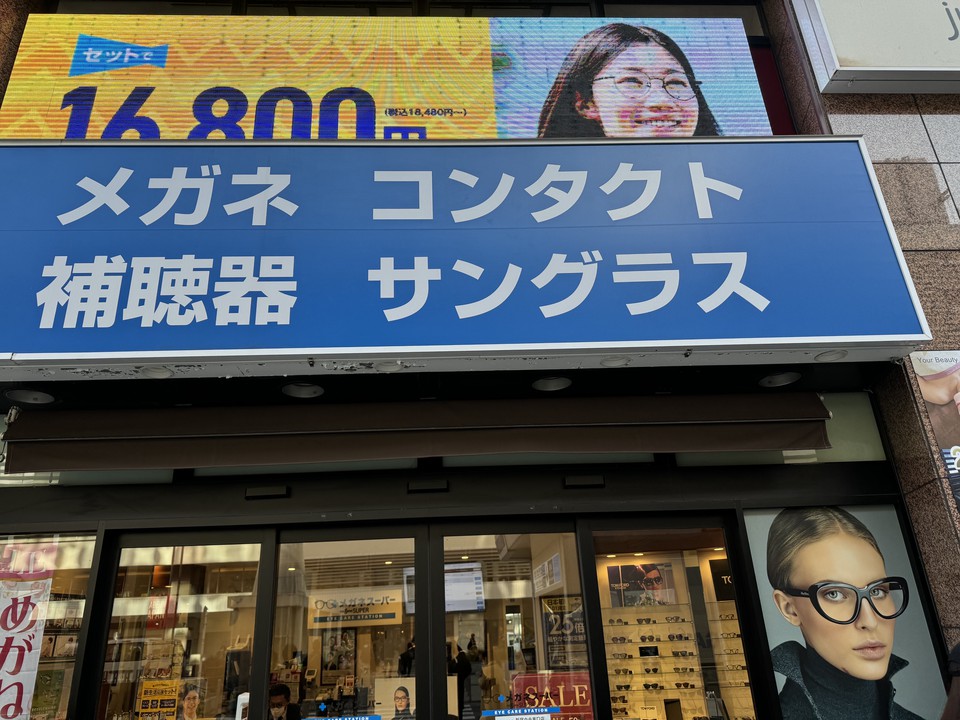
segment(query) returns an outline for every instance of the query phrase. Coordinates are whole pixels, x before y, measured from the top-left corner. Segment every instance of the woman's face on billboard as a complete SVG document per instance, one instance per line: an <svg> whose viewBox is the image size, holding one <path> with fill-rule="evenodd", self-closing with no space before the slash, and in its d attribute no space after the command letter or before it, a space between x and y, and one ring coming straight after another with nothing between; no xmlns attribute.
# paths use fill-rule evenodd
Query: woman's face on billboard
<svg viewBox="0 0 960 720"><path fill-rule="evenodd" d="M866 601L861 601L857 617L851 624L838 624L827 619L815 608L809 598L788 596L776 589L774 596L781 613L790 622L800 628L806 643L830 664L853 677L866 680L880 680L886 675L893 646L895 621L881 618ZM792 565L791 584L794 588L805 589L816 583L827 581L847 583L862 588L886 576L884 562L879 553L866 541L845 533L839 533L804 546L797 554Z"/></svg>
<svg viewBox="0 0 960 720"><path fill-rule="evenodd" d="M584 117L599 122L606 137L688 137L694 135L699 115L698 99L691 83L680 63L665 48L653 42L632 45L611 60L600 72L594 80L592 88L592 100L582 103L579 109Z"/></svg>

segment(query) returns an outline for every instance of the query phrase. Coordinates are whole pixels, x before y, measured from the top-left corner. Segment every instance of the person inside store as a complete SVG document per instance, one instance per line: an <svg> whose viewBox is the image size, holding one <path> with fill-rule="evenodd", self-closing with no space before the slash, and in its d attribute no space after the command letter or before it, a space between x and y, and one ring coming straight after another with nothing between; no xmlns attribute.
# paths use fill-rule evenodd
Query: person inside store
<svg viewBox="0 0 960 720"><path fill-rule="evenodd" d="M784 720L837 720L853 718L860 720L920 720L919 716L894 702L893 675L906 666L907 662L893 654L895 620L908 607L908 582L902 577L888 576L880 548L870 530L857 518L840 508L826 507L789 508L777 514L768 533L767 570L777 608L786 621L800 630L806 645L790 640L772 650L773 670L787 678L779 697Z"/></svg>
<svg viewBox="0 0 960 720"><path fill-rule="evenodd" d="M290 702L291 696L290 688L284 684L276 684L271 686L268 692L268 705L270 716L273 720L301 720L301 715L299 705Z"/></svg>
<svg viewBox="0 0 960 720"><path fill-rule="evenodd" d="M200 690L197 684L187 682L183 684L180 691L177 714L177 720L198 720L198 713L200 701Z"/></svg>
<svg viewBox="0 0 960 720"><path fill-rule="evenodd" d="M406 650L400 654L398 662L398 675L401 677L412 677L415 673L415 648L416 650L415 638L411 638L407 645Z"/></svg>
<svg viewBox="0 0 960 720"><path fill-rule="evenodd" d="M410 697L408 688L401 685L396 688L393 696L395 707L395 713L392 720L411 720L415 717L410 708Z"/></svg>
<svg viewBox="0 0 960 720"><path fill-rule="evenodd" d="M675 41L665 34L652 28L612 22L585 34L567 55L543 105L539 121L538 136L544 138L610 137L617 138L715 136L722 134L701 90L690 63Z"/></svg>

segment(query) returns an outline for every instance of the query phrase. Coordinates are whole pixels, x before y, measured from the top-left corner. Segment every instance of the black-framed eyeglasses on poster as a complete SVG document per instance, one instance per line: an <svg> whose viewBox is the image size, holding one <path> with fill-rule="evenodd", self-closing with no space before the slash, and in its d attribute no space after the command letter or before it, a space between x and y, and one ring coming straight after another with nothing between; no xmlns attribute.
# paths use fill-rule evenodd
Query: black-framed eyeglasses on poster
<svg viewBox="0 0 960 720"><path fill-rule="evenodd" d="M906 549L896 511L892 506L817 506L746 511L745 522L784 720L801 720L823 716L819 709L829 704L833 716L844 702L850 702L850 717L863 717L871 706L881 707L884 717L907 720L939 717L946 698L927 620L917 594L917 580Z"/></svg>

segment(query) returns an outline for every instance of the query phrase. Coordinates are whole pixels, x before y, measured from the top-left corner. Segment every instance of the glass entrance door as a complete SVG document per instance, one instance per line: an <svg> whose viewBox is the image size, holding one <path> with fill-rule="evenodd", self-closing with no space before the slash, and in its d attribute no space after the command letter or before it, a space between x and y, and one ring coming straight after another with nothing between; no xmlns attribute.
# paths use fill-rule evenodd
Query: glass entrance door
<svg viewBox="0 0 960 720"><path fill-rule="evenodd" d="M417 675L426 662L425 648L417 646L415 547L414 537L388 538L280 543L269 697L270 714L283 718L290 704L298 705L301 717L337 717L370 716L412 718L418 706ZM425 708L420 717L428 716Z"/></svg>
<svg viewBox="0 0 960 720"><path fill-rule="evenodd" d="M444 689L446 716L460 720L479 720L484 713L518 711L529 713L539 708L557 720L581 720L594 717L578 552L573 532L519 533L444 536L443 541L443 586L446 681Z"/></svg>
<svg viewBox="0 0 960 720"><path fill-rule="evenodd" d="M258 572L260 561L260 544L254 543L196 545L162 545L147 547L128 547L121 549L110 618L97 715L100 720L191 720L240 717L249 699Z"/></svg>

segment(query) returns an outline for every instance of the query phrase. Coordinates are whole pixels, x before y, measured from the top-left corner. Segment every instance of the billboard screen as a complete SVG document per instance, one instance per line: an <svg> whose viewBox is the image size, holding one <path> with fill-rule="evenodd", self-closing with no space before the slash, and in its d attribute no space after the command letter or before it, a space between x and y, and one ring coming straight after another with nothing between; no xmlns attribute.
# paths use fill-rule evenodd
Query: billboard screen
<svg viewBox="0 0 960 720"><path fill-rule="evenodd" d="M0 112L0 139L71 139L529 139L539 137L662 137L704 135L753 136L771 134L742 22L736 19L327 18L170 16L31 15Z"/></svg>

